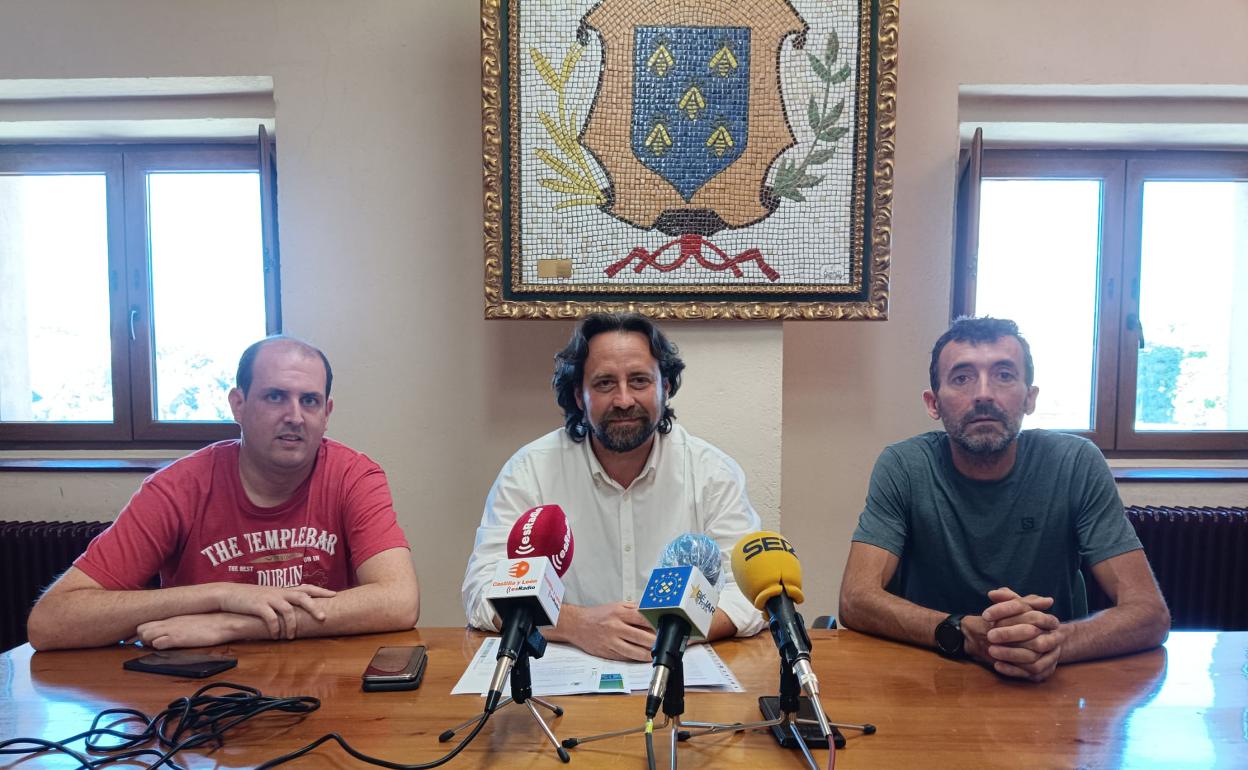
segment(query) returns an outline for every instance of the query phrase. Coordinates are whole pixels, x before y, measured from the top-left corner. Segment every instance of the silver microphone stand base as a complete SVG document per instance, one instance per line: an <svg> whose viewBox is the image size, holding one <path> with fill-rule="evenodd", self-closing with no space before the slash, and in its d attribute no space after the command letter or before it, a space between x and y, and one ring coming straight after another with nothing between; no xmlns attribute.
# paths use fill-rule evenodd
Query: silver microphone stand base
<svg viewBox="0 0 1248 770"><path fill-rule="evenodd" d="M666 728L670 726L670 770L677 770L677 749L678 741L686 739L687 735L681 728L688 725L682 723L679 716L671 717L664 715L663 721L652 725L645 723L639 726L597 734L581 738L573 738L565 739L562 745L567 748L575 748L581 744L609 738L645 733L648 763L651 768L655 767L655 763L653 751L653 733Z"/></svg>
<svg viewBox="0 0 1248 770"><path fill-rule="evenodd" d="M596 734L586 737L563 739L562 746L566 748L574 748L581 744L610 738L641 733L646 731L646 723L638 726ZM655 730L662 729L672 722L665 716L663 722L654 725Z"/></svg>
<svg viewBox="0 0 1248 770"><path fill-rule="evenodd" d="M790 733L804 757L808 766L813 770L818 770L818 765L798 725L814 725L822 727L819 720L798 718L791 714L782 714L776 718L744 723L683 722L683 726L691 729L680 734L681 741L709 735L740 732L748 730L763 729L779 726ZM875 733L875 725L832 722L828 722L827 726L859 731L867 735ZM826 735L829 753L835 751L835 742L831 733Z"/></svg>
<svg viewBox="0 0 1248 770"><path fill-rule="evenodd" d="M565 763L570 762L570 756L564 747L557 738L549 725L537 710L536 706L539 705L551 711L554 717L561 717L564 713L563 709L541 698L530 696L523 703L547 739L555 749L560 760ZM476 724L486 717L486 712L483 712L445 731L439 735L438 740L443 743L448 742L460 731ZM506 706L515 702L511 696L500 701L495 711L499 711Z"/></svg>

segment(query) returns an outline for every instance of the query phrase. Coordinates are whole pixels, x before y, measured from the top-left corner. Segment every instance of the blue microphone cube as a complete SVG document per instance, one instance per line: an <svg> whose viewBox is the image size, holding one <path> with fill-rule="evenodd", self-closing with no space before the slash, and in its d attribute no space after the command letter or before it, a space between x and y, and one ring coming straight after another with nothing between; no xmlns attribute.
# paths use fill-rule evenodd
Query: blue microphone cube
<svg viewBox="0 0 1248 770"><path fill-rule="evenodd" d="M656 629L662 615L675 614L688 620L691 626L691 639L705 638L709 632L715 609L718 603L718 592L697 567L689 565L656 568L652 572L639 605L639 611Z"/></svg>
<svg viewBox="0 0 1248 770"><path fill-rule="evenodd" d="M677 566L656 569L652 572L643 594L639 609L652 609L667 608L679 606L685 587L689 581L693 566Z"/></svg>

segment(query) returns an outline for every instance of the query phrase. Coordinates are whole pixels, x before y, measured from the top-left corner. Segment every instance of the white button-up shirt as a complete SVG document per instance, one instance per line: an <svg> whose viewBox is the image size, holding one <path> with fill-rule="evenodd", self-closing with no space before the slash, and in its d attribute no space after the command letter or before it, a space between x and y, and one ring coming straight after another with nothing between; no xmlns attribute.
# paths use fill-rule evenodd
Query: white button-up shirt
<svg viewBox="0 0 1248 770"><path fill-rule="evenodd" d="M538 505L558 504L566 513L574 540L573 561L563 579L568 603L585 606L640 600L650 573L667 544L684 533L706 534L719 543L724 580L719 606L736 625L738 636L754 635L765 625L763 615L744 597L731 576L731 549L742 536L761 529L760 519L748 500L743 470L729 456L707 442L691 436L677 424L669 434L656 434L653 448L640 475L626 489L610 478L597 460L588 437L580 443L573 442L562 427L521 448L503 467L488 495L462 586L462 599L470 626L494 631L493 612L483 596L498 562L506 557L506 543L511 528L522 513Z"/></svg>

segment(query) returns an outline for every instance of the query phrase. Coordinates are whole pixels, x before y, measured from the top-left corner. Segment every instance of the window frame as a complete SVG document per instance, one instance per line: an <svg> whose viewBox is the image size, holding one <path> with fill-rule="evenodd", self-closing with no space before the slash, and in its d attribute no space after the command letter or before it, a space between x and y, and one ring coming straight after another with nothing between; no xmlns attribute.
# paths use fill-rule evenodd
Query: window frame
<svg viewBox="0 0 1248 770"><path fill-rule="evenodd" d="M1166 450L1189 451L1212 450L1245 450L1248 446L1248 431L1135 431L1136 376L1141 325L1146 327L1147 319L1141 324L1139 307L1139 289L1142 266L1143 183L1150 180L1230 181L1237 180L1248 183L1248 152L1169 152L1165 153L1134 153L1126 160L1125 181L1127 191L1124 228L1128 259L1124 262L1122 287L1131 287L1131 295L1124 298L1120 322L1123 336L1119 378L1130 385L1130 404L1124 404L1126 393L1118 403L1118 427L1116 448L1124 450Z"/></svg>
<svg viewBox="0 0 1248 770"><path fill-rule="evenodd" d="M48 145L0 145L0 173L21 175L79 173L104 174L106 184L109 323L113 393L113 421L109 423L66 423L0 422L0 449L192 447L240 435L236 422L177 422L156 420L154 411L155 373L152 351L155 331L151 323L152 293L150 251L148 236L147 173L158 171L207 171L252 170L260 174L264 295L267 334L281 332L281 319L278 252L276 247L275 172L271 150L259 154L256 143L217 143Z"/></svg>
<svg viewBox="0 0 1248 770"><path fill-rule="evenodd" d="M1092 408L1092 430L1063 431L1088 438L1104 451L1123 454L1248 455L1248 431L1135 431L1142 223L1143 183L1146 179L1248 179L1248 151L1072 150L1042 149L972 149L965 163L980 173L961 173L958 185L952 303L952 316L975 315L974 294L978 265L977 235L965 231L972 226L978 230L980 187L984 179L1073 179L1101 181L1101 190Z"/></svg>

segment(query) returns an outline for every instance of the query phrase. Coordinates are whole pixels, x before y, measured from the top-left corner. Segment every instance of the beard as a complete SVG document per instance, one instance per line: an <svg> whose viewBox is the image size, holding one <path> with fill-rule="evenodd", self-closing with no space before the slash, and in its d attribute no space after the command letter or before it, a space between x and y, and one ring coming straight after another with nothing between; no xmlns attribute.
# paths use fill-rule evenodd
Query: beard
<svg viewBox="0 0 1248 770"><path fill-rule="evenodd" d="M969 454L985 458L1001 454L1016 440L1021 431L1022 415L1012 416L992 404L978 404L953 424L948 420L942 420L949 437ZM974 422L977 418L988 417L998 421L996 424Z"/></svg>
<svg viewBox="0 0 1248 770"><path fill-rule="evenodd" d="M639 406L631 410L611 412L607 413L599 424L586 420L595 438L607 450L618 453L629 452L643 445L653 434L657 428L659 421L651 419L649 414ZM622 420L640 420L640 422L619 422Z"/></svg>

